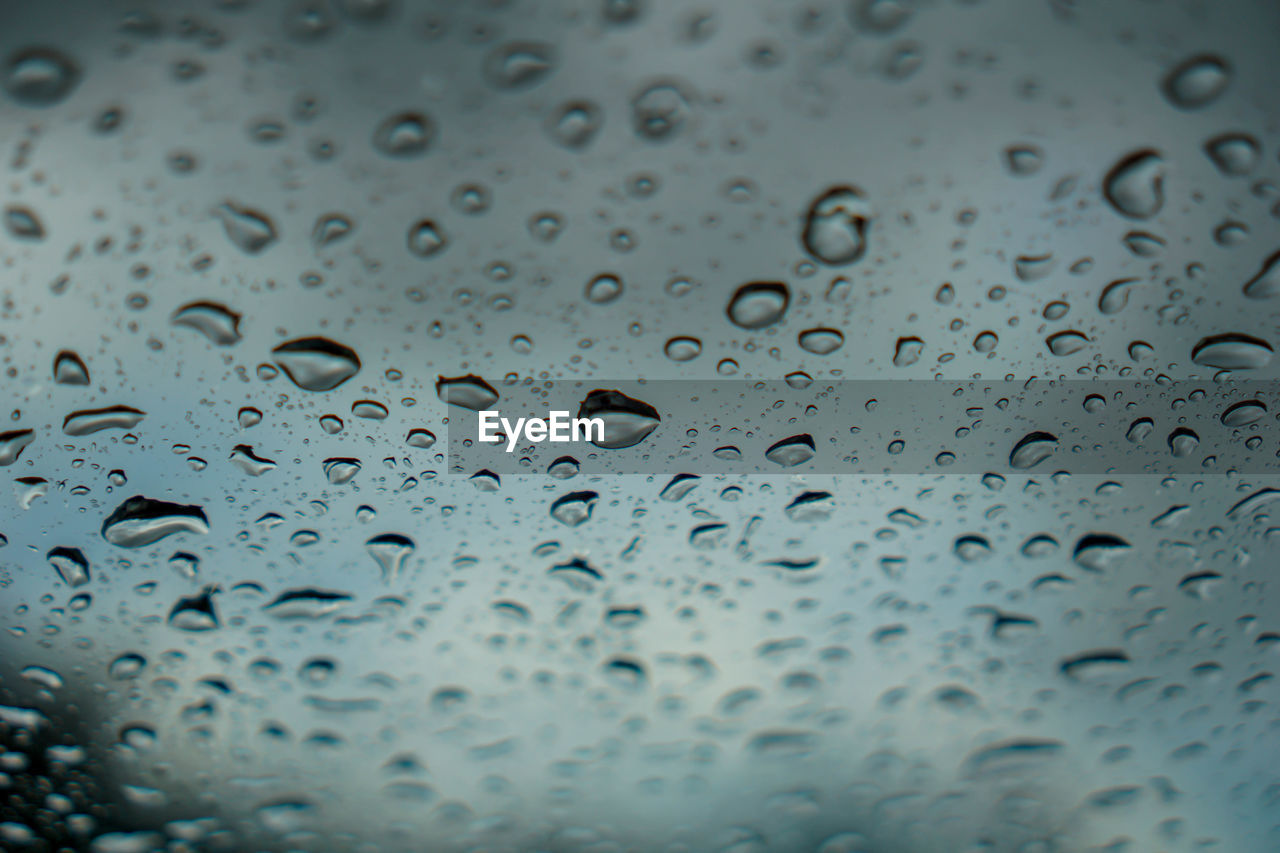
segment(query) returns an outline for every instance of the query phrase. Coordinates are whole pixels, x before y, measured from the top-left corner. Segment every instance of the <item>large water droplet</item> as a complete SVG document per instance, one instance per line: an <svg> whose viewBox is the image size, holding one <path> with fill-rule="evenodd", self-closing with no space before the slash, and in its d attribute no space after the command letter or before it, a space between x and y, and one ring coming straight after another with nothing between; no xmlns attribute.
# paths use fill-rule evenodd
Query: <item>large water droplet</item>
<svg viewBox="0 0 1280 853"><path fill-rule="evenodd" d="M86 386L90 384L90 377L88 369L76 352L69 350L62 350L56 355L53 366L53 376L55 383L63 385Z"/></svg>
<svg viewBox="0 0 1280 853"><path fill-rule="evenodd" d="M1129 218L1144 219L1154 216L1160 211L1164 203L1163 184L1165 169L1163 157L1154 149L1142 149L1129 154L1120 160L1108 171L1103 180L1103 195L1118 213Z"/></svg>
<svg viewBox="0 0 1280 853"><path fill-rule="evenodd" d="M781 282L752 282L740 286L733 295L726 309L729 319L736 325L744 329L753 330L767 327L781 320L789 304L790 294L788 287Z"/></svg>
<svg viewBox="0 0 1280 853"><path fill-rule="evenodd" d="M1220 96L1231 80L1232 70L1230 64L1218 56L1207 54L1201 54L1187 58L1170 70L1162 80L1161 88L1166 97L1173 105L1182 109L1197 109L1207 106Z"/></svg>
<svg viewBox="0 0 1280 853"><path fill-rule="evenodd" d="M19 457L24 449L34 441L35 437L34 431L29 429L22 429L4 432L0 432L0 467L12 465Z"/></svg>
<svg viewBox="0 0 1280 853"><path fill-rule="evenodd" d="M63 430L67 435L82 436L108 429L130 429L138 424L145 416L145 412L126 406L112 406L99 409L82 410L68 414L64 420Z"/></svg>
<svg viewBox="0 0 1280 853"><path fill-rule="evenodd" d="M571 527L579 526L589 520L594 506L599 497L598 493L591 491L580 491L567 494L554 501L550 509L551 516L562 524Z"/></svg>
<svg viewBox="0 0 1280 853"><path fill-rule="evenodd" d="M599 447L609 449L620 449L634 446L642 441L659 426L661 419L656 409L647 403L630 397L616 390L594 390L580 403L577 418L601 418L604 422L604 437L591 443Z"/></svg>
<svg viewBox="0 0 1280 853"><path fill-rule="evenodd" d="M1229 406L1221 415L1221 422L1227 427L1236 428L1256 422L1265 416L1267 412L1267 407L1262 401L1254 399L1240 402Z"/></svg>
<svg viewBox="0 0 1280 853"><path fill-rule="evenodd" d="M220 346L228 346L238 342L242 338L237 328L242 316L223 305L213 302L199 301L186 304L177 310L172 317L172 324L192 328L200 332L214 344Z"/></svg>
<svg viewBox="0 0 1280 853"><path fill-rule="evenodd" d="M1272 348L1266 341L1241 333L1226 333L1203 338L1192 348L1191 357L1193 362L1201 366L1231 370L1258 369L1268 364L1273 354Z"/></svg>
<svg viewBox="0 0 1280 853"><path fill-rule="evenodd" d="M1280 293L1280 251L1277 251L1264 260L1258 273L1244 285L1243 290L1245 296L1256 299L1271 298Z"/></svg>
<svg viewBox="0 0 1280 853"><path fill-rule="evenodd" d="M816 328L800 332L798 339L798 345L804 350L816 355L827 355L839 349L844 344L844 336L839 330L828 328Z"/></svg>
<svg viewBox="0 0 1280 853"><path fill-rule="evenodd" d="M684 336L669 338L664 347L664 354L674 362L687 362L701 354L702 344L698 338Z"/></svg>
<svg viewBox="0 0 1280 853"><path fill-rule="evenodd" d="M487 382L479 376L469 374L464 376L451 378L442 376L437 379L436 390L438 398L446 403L477 411L490 409L499 398L498 392Z"/></svg>
<svg viewBox="0 0 1280 853"><path fill-rule="evenodd" d="M166 502L141 496L134 496L123 502L104 522L100 533L109 543L126 548L137 548L149 545L169 535L181 532L204 534L209 532L208 520L201 507Z"/></svg>
<svg viewBox="0 0 1280 853"><path fill-rule="evenodd" d="M215 211L220 216L227 236L232 243L247 254L257 254L264 250L277 239L278 233L274 223L266 214L228 200Z"/></svg>
<svg viewBox="0 0 1280 853"><path fill-rule="evenodd" d="M1058 440L1054 435L1041 431L1034 431L1023 437L1014 447L1010 455L1010 464L1012 468L1022 470L1030 469L1054 454L1058 447Z"/></svg>
<svg viewBox="0 0 1280 853"><path fill-rule="evenodd" d="M816 450L812 435L802 434L783 439L770 446L765 453L765 458L774 463L784 467L794 467L808 461L814 457Z"/></svg>
<svg viewBox="0 0 1280 853"><path fill-rule="evenodd" d="M277 467L277 463L273 460L258 456L250 445L241 444L235 446L230 453L230 461L246 474L255 477L263 475Z"/></svg>
<svg viewBox="0 0 1280 853"><path fill-rule="evenodd" d="M330 339L321 337L308 337L289 341L279 345L272 350L273 359L300 389L316 392L328 391L339 386L357 373L362 365L354 350Z"/></svg>
<svg viewBox="0 0 1280 853"><path fill-rule="evenodd" d="M28 47L10 55L6 64L4 74L4 87L11 97L20 104L31 107L46 107L57 103L65 98L76 86L82 77L77 64L63 53L48 47Z"/></svg>
<svg viewBox="0 0 1280 853"><path fill-rule="evenodd" d="M366 549L381 569L381 578L384 583L391 583L396 579L405 561L416 550L416 545L409 537L396 533L387 533L370 538L365 544Z"/></svg>
<svg viewBox="0 0 1280 853"><path fill-rule="evenodd" d="M48 551L47 558L62 581L70 588L76 588L87 584L90 580L90 564L80 549L60 546Z"/></svg>
<svg viewBox="0 0 1280 853"><path fill-rule="evenodd" d="M1079 331L1073 330L1066 330L1061 332L1055 333L1046 338L1046 344L1050 352L1055 356L1062 357L1074 354L1084 349L1090 342L1089 338Z"/></svg>
<svg viewBox="0 0 1280 853"><path fill-rule="evenodd" d="M1112 534L1104 533L1089 533L1079 539L1073 550L1073 559L1080 567L1092 572L1103 572L1114 562L1130 550L1131 546L1126 540Z"/></svg>
<svg viewBox="0 0 1280 853"><path fill-rule="evenodd" d="M807 252L819 261L831 266L847 265L857 260L865 253L866 232L871 220L871 209L860 189L850 186L838 186L827 191L812 202L807 213L802 234L802 243Z"/></svg>
<svg viewBox="0 0 1280 853"><path fill-rule="evenodd" d="M1249 134L1235 132L1218 135L1206 142L1204 148L1206 154L1218 169L1223 176L1236 177L1246 175L1254 169L1261 157L1261 144Z"/></svg>
<svg viewBox="0 0 1280 853"><path fill-rule="evenodd" d="M1136 278L1125 278L1110 282L1103 290L1099 298L1099 311L1105 315L1112 315L1118 313L1127 305L1130 286L1140 280Z"/></svg>
<svg viewBox="0 0 1280 853"><path fill-rule="evenodd" d="M896 343L892 362L895 367L905 367L915 364L920 358L923 353L925 344L920 338L912 336L898 338Z"/></svg>

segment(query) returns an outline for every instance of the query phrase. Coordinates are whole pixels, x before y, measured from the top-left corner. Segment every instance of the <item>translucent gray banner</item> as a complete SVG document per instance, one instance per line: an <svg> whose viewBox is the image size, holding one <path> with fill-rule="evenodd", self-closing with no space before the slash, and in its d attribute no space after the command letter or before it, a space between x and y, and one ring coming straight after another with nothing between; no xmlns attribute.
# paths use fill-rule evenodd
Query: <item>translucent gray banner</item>
<svg viewBox="0 0 1280 853"><path fill-rule="evenodd" d="M451 402L447 430L449 471L456 475L552 474L778 474L813 473L855 475L1037 473L1174 475L1280 473L1275 443L1263 431L1280 404L1276 382L1051 381L815 381L803 376L773 381L531 381L494 387L472 377L441 382L441 397ZM572 420L599 419L588 442L581 423L575 439Z"/></svg>

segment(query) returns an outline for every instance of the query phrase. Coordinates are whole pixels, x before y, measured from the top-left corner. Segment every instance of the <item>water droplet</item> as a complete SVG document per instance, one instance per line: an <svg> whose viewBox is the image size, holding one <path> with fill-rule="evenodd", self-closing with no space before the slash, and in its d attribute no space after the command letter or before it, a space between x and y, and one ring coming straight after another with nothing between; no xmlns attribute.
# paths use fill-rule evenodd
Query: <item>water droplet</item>
<svg viewBox="0 0 1280 853"><path fill-rule="evenodd" d="M1149 258L1158 255L1165 246L1165 240L1155 235L1141 231L1131 231L1126 234L1123 241L1127 248L1137 257Z"/></svg>
<svg viewBox="0 0 1280 853"><path fill-rule="evenodd" d="M581 418L601 418L604 422L604 439L591 441L595 446L607 449L623 449L640 443L660 425L661 419L656 409L647 403L630 397L616 390L594 390L581 402L576 417Z"/></svg>
<svg viewBox="0 0 1280 853"><path fill-rule="evenodd" d="M1191 354L1192 361L1199 365L1218 369L1237 370L1262 368L1269 362L1273 354L1272 348L1266 341L1241 333L1225 333L1203 338L1193 348Z"/></svg>
<svg viewBox="0 0 1280 853"><path fill-rule="evenodd" d="M1015 258L1014 265L1014 271L1017 278L1021 281L1028 283L1038 281L1048 276L1057 264L1052 252L1039 255L1021 255Z"/></svg>
<svg viewBox="0 0 1280 853"><path fill-rule="evenodd" d="M212 597L217 591L218 587L206 587L199 595L180 597L171 608L168 618L168 624L177 629L190 632L201 632L214 630L220 627L218 616Z"/></svg>
<svg viewBox="0 0 1280 853"><path fill-rule="evenodd" d="M68 96L81 80L81 71L74 61L61 52L49 47L27 47L10 55L4 69L4 87L11 97L20 104L31 107L46 107L54 105Z"/></svg>
<svg viewBox="0 0 1280 853"><path fill-rule="evenodd" d="M395 581L402 568L405 561L416 549L416 545L409 537L396 533L387 533L370 538L365 544L366 549L381 569L381 578L384 583L391 583Z"/></svg>
<svg viewBox="0 0 1280 853"><path fill-rule="evenodd" d="M702 479L698 475L683 473L675 476L665 485L659 495L659 499L670 502L677 502L681 500L696 488Z"/></svg>
<svg viewBox="0 0 1280 853"><path fill-rule="evenodd" d="M259 409L252 407L242 407L237 414L237 423L241 429L249 429L258 424L262 421L263 415Z"/></svg>
<svg viewBox="0 0 1280 853"><path fill-rule="evenodd" d="M428 150L436 135L436 126L434 120L423 112L405 111L386 116L376 127L373 136L373 146L381 153L392 158L407 158L420 156Z"/></svg>
<svg viewBox="0 0 1280 853"><path fill-rule="evenodd" d="M1271 298L1280 293L1280 251L1276 251L1263 262L1260 271L1244 285L1243 290L1246 297L1256 299Z"/></svg>
<svg viewBox="0 0 1280 853"><path fill-rule="evenodd" d="M998 343L998 337L993 331L983 331L976 336L973 344L975 351L986 354L994 351Z"/></svg>
<svg viewBox="0 0 1280 853"><path fill-rule="evenodd" d="M444 231L431 219L422 219L410 226L407 236L407 243L409 251L415 256L426 259L432 257L445 249L449 244L448 238Z"/></svg>
<svg viewBox="0 0 1280 853"><path fill-rule="evenodd" d="M1257 421L1264 417L1267 412L1267 407L1262 401L1254 399L1240 402L1229 406L1221 415L1221 421L1226 427L1235 428L1248 425Z"/></svg>
<svg viewBox="0 0 1280 853"><path fill-rule="evenodd" d="M322 466L327 480L334 485L342 485L352 480L361 469L361 463L358 459L342 457L332 457L324 460Z"/></svg>
<svg viewBox="0 0 1280 853"><path fill-rule="evenodd" d="M915 364L920 358L924 350L925 344L919 337L911 336L907 337L900 337L895 344L895 350L892 362L895 367L905 367Z"/></svg>
<svg viewBox="0 0 1280 853"><path fill-rule="evenodd" d="M130 652L122 654L115 658L108 667L108 676L115 680L124 680L136 678L140 675L147 665L147 659L139 654Z"/></svg>
<svg viewBox="0 0 1280 853"><path fill-rule="evenodd" d="M824 521L831 517L836 508L835 498L828 492L822 491L806 491L797 496L783 511L790 521L798 523L817 522Z"/></svg>
<svg viewBox="0 0 1280 853"><path fill-rule="evenodd" d="M436 442L436 436L429 430L422 428L416 428L409 431L405 442L410 446L420 449L426 449L432 447Z"/></svg>
<svg viewBox="0 0 1280 853"><path fill-rule="evenodd" d="M1065 676L1077 680L1103 678L1127 670L1131 659L1124 651L1117 649L1101 649L1080 654L1063 660L1060 664L1060 670Z"/></svg>
<svg viewBox="0 0 1280 853"><path fill-rule="evenodd" d="M1197 109L1207 106L1219 97L1229 84L1232 76L1232 69L1229 63L1217 56L1209 54L1200 54L1185 59L1168 72L1161 83L1161 88L1167 99L1175 106L1182 109Z"/></svg>
<svg viewBox="0 0 1280 853"><path fill-rule="evenodd" d="M315 247L320 248L328 246L350 235L354 230L355 226L352 220L344 214L334 212L323 214L318 217L312 231L312 242Z"/></svg>
<svg viewBox="0 0 1280 853"><path fill-rule="evenodd" d="M37 214L28 207L17 205L7 205L4 211L4 223L6 229L13 238L37 241L43 240L46 234L43 224Z"/></svg>
<svg viewBox="0 0 1280 853"><path fill-rule="evenodd" d="M449 378L441 376L436 381L436 392L440 400L446 403L477 411L490 409L499 398L498 392L482 378L473 374L460 377Z"/></svg>
<svg viewBox="0 0 1280 853"><path fill-rule="evenodd" d="M1010 454L1010 466L1015 469L1023 470L1030 469L1054 454L1058 447L1058 439L1048 432L1036 431L1030 433L1017 442Z"/></svg>
<svg viewBox="0 0 1280 853"><path fill-rule="evenodd" d="M774 463L783 467L794 467L812 459L816 453L814 441L811 435L802 434L783 439L770 446L765 453L765 458Z"/></svg>
<svg viewBox="0 0 1280 853"><path fill-rule="evenodd" d="M177 310L172 317L172 324L179 326L185 326L199 331L214 344L220 346L227 346L237 343L241 338L238 327L242 316L223 305L213 302L199 301L186 304Z"/></svg>
<svg viewBox="0 0 1280 853"><path fill-rule="evenodd" d="M53 376L55 383L63 385L80 386L86 386L90 384L90 378L88 369L76 352L69 350L62 350L56 355L53 366Z"/></svg>
<svg viewBox="0 0 1280 853"><path fill-rule="evenodd" d="M953 550L959 560L966 562L975 562L989 557L992 553L992 549L988 540L981 536L973 534L957 537L953 545Z"/></svg>
<svg viewBox="0 0 1280 853"><path fill-rule="evenodd" d="M247 475L256 477L266 473L277 467L277 463L273 460L258 456L250 445L240 444L233 448L229 457L231 462Z"/></svg>
<svg viewBox="0 0 1280 853"><path fill-rule="evenodd" d="M1249 134L1234 132L1219 135L1206 142L1204 148L1206 154L1224 176L1235 177L1246 175L1254 169L1261 157L1261 146L1257 140Z"/></svg>
<svg viewBox="0 0 1280 853"><path fill-rule="evenodd" d="M389 413L387 407L377 401L367 400L361 400L353 403L351 409L353 416L365 419L378 420L385 420Z"/></svg>
<svg viewBox="0 0 1280 853"><path fill-rule="evenodd" d="M733 295L726 309L729 319L736 325L744 329L753 330L767 327L780 321L788 307L791 293L785 284L778 282L752 282L740 286Z"/></svg>
<svg viewBox="0 0 1280 853"><path fill-rule="evenodd" d="M1138 278L1125 278L1110 282L1103 290L1099 298L1099 311L1105 315L1112 315L1118 313L1128 304L1129 286L1138 281Z"/></svg>
<svg viewBox="0 0 1280 853"><path fill-rule="evenodd" d="M1168 436L1168 443L1173 457L1184 458L1194 453L1199 444L1199 435L1190 429L1185 427L1178 427Z"/></svg>
<svg viewBox="0 0 1280 853"><path fill-rule="evenodd" d="M569 456L562 456L552 462L547 471L548 475L556 479L562 480L571 479L579 473L580 466L578 460Z"/></svg>
<svg viewBox="0 0 1280 853"><path fill-rule="evenodd" d="M114 406L98 409L82 410L69 414L64 420L63 430L67 435L76 436L88 435L105 429L130 429L138 424L145 416L145 412L126 406Z"/></svg>
<svg viewBox="0 0 1280 853"><path fill-rule="evenodd" d="M594 277L586 286L585 294L588 301L594 304L608 304L619 298L623 291L623 281L618 275L611 273L604 273Z"/></svg>
<svg viewBox="0 0 1280 853"><path fill-rule="evenodd" d="M1016 144L1005 149L1004 154L1006 165L1010 173L1015 176L1024 177L1032 175L1039 171L1043 164L1043 151L1037 146L1029 144Z"/></svg>
<svg viewBox="0 0 1280 853"><path fill-rule="evenodd" d="M1046 339L1046 344L1050 352L1055 356L1062 357L1074 354L1086 348L1090 342L1089 338L1079 331L1067 330L1050 335Z"/></svg>
<svg viewBox="0 0 1280 853"><path fill-rule="evenodd" d="M263 213L228 200L215 211L221 218L227 236L234 245L247 254L259 254L278 238L277 230L271 219Z"/></svg>
<svg viewBox="0 0 1280 853"><path fill-rule="evenodd" d="M344 427L344 421L339 417L332 414L327 414L319 418L319 425L324 432L329 435L334 435L340 433Z"/></svg>
<svg viewBox="0 0 1280 853"><path fill-rule="evenodd" d="M886 35L902 27L913 14L911 0L854 0L849 5L850 18L854 26L866 32L878 35Z"/></svg>
<svg viewBox="0 0 1280 853"><path fill-rule="evenodd" d="M664 354L674 362L687 362L699 356L702 349L701 341L697 338L684 336L669 338L664 347Z"/></svg>
<svg viewBox="0 0 1280 853"><path fill-rule="evenodd" d="M1144 417L1139 418L1132 422L1126 431L1126 440L1134 444L1141 444L1154 430L1154 421L1150 418Z"/></svg>
<svg viewBox="0 0 1280 853"><path fill-rule="evenodd" d="M33 442L35 438L34 430L24 429L5 432L0 432L0 467L12 465L16 462L23 450Z"/></svg>
<svg viewBox="0 0 1280 853"><path fill-rule="evenodd" d="M1131 547L1127 541L1115 535L1106 533L1089 533L1079 539L1073 550L1073 559L1081 568L1094 572L1103 572L1113 563L1129 551Z"/></svg>
<svg viewBox="0 0 1280 853"><path fill-rule="evenodd" d="M806 351L816 355L827 355L839 349L844 344L844 336L839 330L828 328L816 328L800 332L798 339L799 346Z"/></svg>
<svg viewBox="0 0 1280 853"><path fill-rule="evenodd" d="M873 214L861 190L851 186L839 186L828 190L812 202L807 213L801 239L805 250L816 259L830 266L847 265L859 259L865 252L867 231Z"/></svg>
<svg viewBox="0 0 1280 853"><path fill-rule="evenodd" d="M553 141L565 148L576 151L584 148L590 144L599 132L603 124L603 111L595 102L587 100L574 100L562 104L553 111L547 122L547 130Z"/></svg>
<svg viewBox="0 0 1280 853"><path fill-rule="evenodd" d="M207 518L200 506L171 503L140 496L134 496L125 501L106 518L101 529L101 534L109 543L125 548L137 548L146 546L175 533L184 532L206 534L210 531Z"/></svg>
<svg viewBox="0 0 1280 853"><path fill-rule="evenodd" d="M58 546L48 552L47 559L55 570L62 581L70 588L77 588L90 582L90 564L80 549Z"/></svg>
<svg viewBox="0 0 1280 853"><path fill-rule="evenodd" d="M1155 216L1161 209L1164 202L1163 183L1165 172L1164 160L1158 152L1152 149L1141 149L1125 156L1108 171L1103 180L1103 194L1112 207L1123 216L1136 219L1145 219Z"/></svg>
<svg viewBox="0 0 1280 853"><path fill-rule="evenodd" d="M483 71L486 81L499 90L513 90L531 87L545 80L556 68L556 54L554 46L546 42L516 41L494 47L484 58Z"/></svg>
<svg viewBox="0 0 1280 853"><path fill-rule="evenodd" d="M576 527L589 520L594 506L599 497L598 493L591 491L580 491L567 494L554 501L550 509L551 516L556 520L569 527Z"/></svg>
<svg viewBox="0 0 1280 853"><path fill-rule="evenodd" d="M635 95L631 103L633 129L640 136L651 141L663 141L675 135L692 116L690 100L680 85L671 81L653 82Z"/></svg>
<svg viewBox="0 0 1280 853"><path fill-rule="evenodd" d="M273 360L280 366L295 385L304 390L316 392L328 391L339 386L357 373L362 365L353 349L327 338L319 337L306 337L292 340L279 345L272 350Z"/></svg>

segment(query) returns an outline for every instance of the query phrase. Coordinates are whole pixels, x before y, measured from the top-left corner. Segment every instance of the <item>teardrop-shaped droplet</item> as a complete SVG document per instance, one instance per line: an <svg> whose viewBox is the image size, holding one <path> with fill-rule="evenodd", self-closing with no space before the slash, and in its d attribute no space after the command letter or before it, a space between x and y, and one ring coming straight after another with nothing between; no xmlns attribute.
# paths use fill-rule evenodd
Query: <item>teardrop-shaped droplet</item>
<svg viewBox="0 0 1280 853"><path fill-rule="evenodd" d="M231 201L227 201L218 208L217 212L221 219L227 236L234 245L247 254L258 254L272 244L278 237L276 226L266 214Z"/></svg>
<svg viewBox="0 0 1280 853"><path fill-rule="evenodd" d="M656 409L650 405L615 390L594 390L580 403L577 418L598 418L604 420L604 434L602 439L591 441L595 446L608 449L620 449L630 447L640 443L660 425L661 419ZM597 431L588 430L593 437Z"/></svg>
<svg viewBox="0 0 1280 853"><path fill-rule="evenodd" d="M1103 290L1099 298L1099 311L1105 315L1112 315L1118 313L1127 305L1130 286L1140 279L1134 278L1125 278L1110 282Z"/></svg>
<svg viewBox="0 0 1280 853"><path fill-rule="evenodd" d="M603 111L595 102L588 100L574 100L562 104L553 111L547 121L547 132L556 143L567 149L576 151L587 147L597 135L603 125Z"/></svg>
<svg viewBox="0 0 1280 853"><path fill-rule="evenodd" d="M145 416L145 412L126 406L113 406L98 409L82 410L71 413L64 420L63 430L67 435L76 436L88 435L105 429L130 429L138 424Z"/></svg>
<svg viewBox="0 0 1280 853"><path fill-rule="evenodd" d="M333 212L324 214L318 217L312 231L312 242L318 249L332 244L346 237L354 231L355 225L349 217L340 213Z"/></svg>
<svg viewBox="0 0 1280 853"><path fill-rule="evenodd" d="M60 579L70 588L77 588L90 582L90 564L80 549L60 546L54 548L48 552L47 559L57 573Z"/></svg>
<svg viewBox="0 0 1280 853"><path fill-rule="evenodd" d="M38 215L29 207L18 205L7 205L4 210L4 224L6 229L11 236L17 239L37 241L44 239L46 234L44 226Z"/></svg>
<svg viewBox="0 0 1280 853"><path fill-rule="evenodd" d="M1216 136L1205 143L1204 149L1206 154L1218 169L1221 174L1227 177L1236 177L1249 174L1256 166L1261 157L1261 144L1252 136L1246 133L1232 132Z"/></svg>
<svg viewBox="0 0 1280 853"><path fill-rule="evenodd" d="M816 450L813 438L808 434L802 434L783 439L770 446L765 453L765 459L783 467L794 467L808 461L814 457Z"/></svg>
<svg viewBox="0 0 1280 853"><path fill-rule="evenodd" d="M0 467L12 465L17 461L23 450L35 440L35 431L28 429L20 429L0 433Z"/></svg>
<svg viewBox="0 0 1280 853"><path fill-rule="evenodd" d="M175 312L171 320L174 325L188 327L199 331L214 344L220 346L227 346L237 343L241 338L238 327L242 315L224 306L215 302L199 301L186 304Z"/></svg>
<svg viewBox="0 0 1280 853"><path fill-rule="evenodd" d="M1058 447L1058 441L1055 435L1041 431L1033 431L1017 442L1010 454L1010 466L1015 469L1023 470L1030 469L1054 454Z"/></svg>
<svg viewBox="0 0 1280 853"><path fill-rule="evenodd" d="M449 244L448 238L445 233L432 219L422 219L410 226L407 236L407 245L411 254L424 259L432 257L443 251Z"/></svg>
<svg viewBox="0 0 1280 853"><path fill-rule="evenodd" d="M86 366L76 352L69 350L62 350L56 355L53 366L53 376L55 383L62 385L81 386L86 386L90 384L90 376Z"/></svg>
<svg viewBox="0 0 1280 853"><path fill-rule="evenodd" d="M80 81L81 73L78 65L64 53L49 47L29 47L17 51L9 56L4 69L4 87L12 99L27 107L47 107L57 103L67 97Z"/></svg>
<svg viewBox="0 0 1280 853"><path fill-rule="evenodd" d="M1168 100L1175 106L1182 109L1197 109L1209 105L1221 95L1231 80L1232 68L1227 61L1215 55L1201 54L1187 58L1172 68L1162 80L1161 88Z"/></svg>
<svg viewBox="0 0 1280 853"><path fill-rule="evenodd" d="M1277 251L1264 260L1258 273L1244 285L1243 290L1246 297L1256 299L1271 298L1280 293L1280 251Z"/></svg>
<svg viewBox="0 0 1280 853"><path fill-rule="evenodd" d="M1129 154L1117 162L1106 174L1103 181L1103 194L1112 207L1123 216L1136 219L1145 219L1155 216L1162 208L1164 201L1163 183L1165 172L1164 159L1155 149L1142 149Z"/></svg>
<svg viewBox="0 0 1280 853"><path fill-rule="evenodd" d="M550 509L550 514L554 519L567 526L572 527L578 526L589 520L594 506L599 497L598 493L591 491L580 491L567 494L553 502Z"/></svg>
<svg viewBox="0 0 1280 853"><path fill-rule="evenodd" d="M546 79L556 67L556 52L554 46L546 42L516 41L500 45L490 50L484 59L483 72L486 80L497 89L510 90L527 88L535 85Z"/></svg>
<svg viewBox="0 0 1280 853"><path fill-rule="evenodd" d="M1233 370L1258 369L1267 365L1273 354L1273 349L1266 341L1241 333L1226 333L1203 338L1193 348L1191 354L1192 361L1196 364L1212 368Z"/></svg>
<svg viewBox="0 0 1280 853"><path fill-rule="evenodd" d="M1089 338L1079 331L1073 330L1067 330L1050 335L1046 340L1046 344L1050 352L1055 356L1062 357L1074 354L1084 349L1090 342Z"/></svg>
<svg viewBox="0 0 1280 853"><path fill-rule="evenodd" d="M436 133L435 121L425 113L412 111L404 111L387 116L376 126L373 138L373 145L381 153L392 158L407 158L420 156L426 152L434 140Z"/></svg>
<svg viewBox="0 0 1280 853"><path fill-rule="evenodd" d="M804 350L816 355L827 355L839 349L844 344L844 336L839 330L828 328L816 328L803 331L798 335L798 344Z"/></svg>
<svg viewBox="0 0 1280 853"><path fill-rule="evenodd" d="M442 376L437 379L436 390L438 398L446 403L477 411L490 409L499 398L499 394L490 384L480 377L473 374L451 378Z"/></svg>
<svg viewBox="0 0 1280 853"><path fill-rule="evenodd" d="M774 324L781 320L789 305L790 293L786 285L779 282L752 282L740 286L733 295L727 307L727 315L732 322L741 328L751 330L764 328Z"/></svg>
<svg viewBox="0 0 1280 853"><path fill-rule="evenodd" d="M806 214L801 243L807 252L822 263L832 266L847 265L859 259L865 252L867 230L871 221L872 211L861 190L851 186L839 186L828 190L812 202Z"/></svg>
<svg viewBox="0 0 1280 853"><path fill-rule="evenodd" d="M898 338L896 343L892 362L895 367L907 367L918 362L924 350L925 344L920 338L912 336Z"/></svg>
<svg viewBox="0 0 1280 853"><path fill-rule="evenodd" d="M300 389L316 392L329 391L345 382L360 370L361 363L355 351L344 345L324 337L308 337L289 341L279 345L272 350L273 360Z"/></svg>
<svg viewBox="0 0 1280 853"><path fill-rule="evenodd" d="M397 533L386 533L371 538L365 544L366 549L381 569L381 578L384 583L394 582L401 570L405 561L417 549L414 541L408 537Z"/></svg>
<svg viewBox="0 0 1280 853"><path fill-rule="evenodd" d="M126 548L137 548L149 545L167 536L181 532L204 534L209 532L208 520L201 507L166 502L141 496L134 496L123 502L104 522L101 529L102 536L111 544Z"/></svg>

